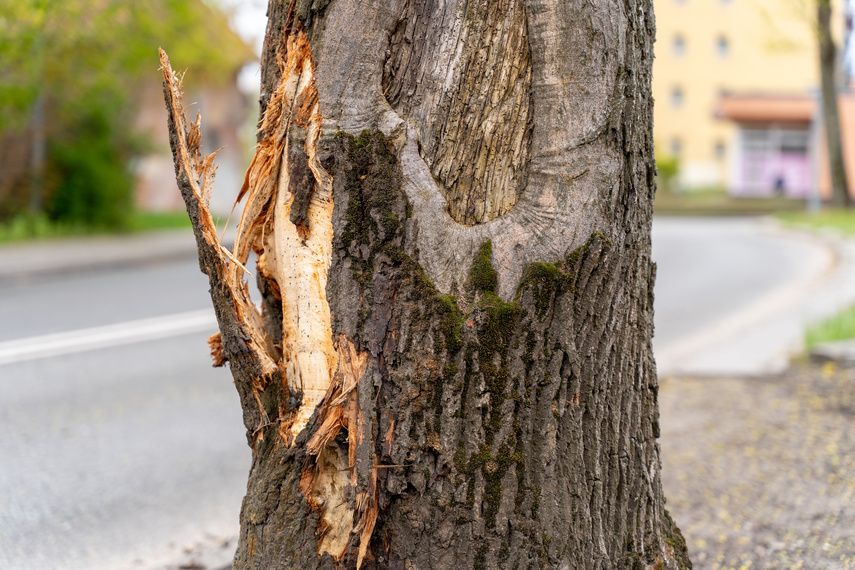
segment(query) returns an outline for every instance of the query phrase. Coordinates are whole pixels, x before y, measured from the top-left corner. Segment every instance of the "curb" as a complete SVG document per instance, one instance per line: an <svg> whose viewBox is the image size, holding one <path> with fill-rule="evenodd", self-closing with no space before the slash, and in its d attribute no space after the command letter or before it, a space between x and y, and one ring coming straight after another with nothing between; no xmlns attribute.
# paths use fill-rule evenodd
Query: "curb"
<svg viewBox="0 0 855 570"><path fill-rule="evenodd" d="M682 374L696 376L725 375L749 376L774 374L787 368L793 355L804 351L803 332L807 324L831 314L855 300L855 240L842 238L783 225L771 218L758 218L758 229L767 235L786 236L825 251L829 259L819 264L817 273L800 277L795 281L772 290L750 305L730 314L694 333L658 349L655 354L660 377Z"/></svg>
<svg viewBox="0 0 855 570"><path fill-rule="evenodd" d="M832 363L841 368L855 368L855 340L841 340L843 341L826 342L818 344L809 351L808 356L810 362L821 365Z"/></svg>
<svg viewBox="0 0 855 570"><path fill-rule="evenodd" d="M169 230L126 236L104 236L22 243L0 248L0 287L22 285L48 278L108 269L133 267L151 263L191 259L196 256L195 238L190 230Z"/></svg>

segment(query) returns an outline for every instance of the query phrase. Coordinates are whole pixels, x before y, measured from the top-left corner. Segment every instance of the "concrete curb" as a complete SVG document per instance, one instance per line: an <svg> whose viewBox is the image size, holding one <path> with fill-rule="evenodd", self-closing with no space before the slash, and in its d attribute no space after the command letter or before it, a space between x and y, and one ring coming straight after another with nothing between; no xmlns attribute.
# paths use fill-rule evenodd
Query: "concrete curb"
<svg viewBox="0 0 855 570"><path fill-rule="evenodd" d="M844 341L827 342L818 344L811 349L808 355L811 362L821 365L828 363L833 363L842 368L855 368L855 340L842 340Z"/></svg>
<svg viewBox="0 0 855 570"><path fill-rule="evenodd" d="M31 242L0 247L0 286L20 285L46 278L91 271L121 267L130 267L157 262L190 259L196 257L196 244L191 230L152 231L136 235L104 236Z"/></svg>

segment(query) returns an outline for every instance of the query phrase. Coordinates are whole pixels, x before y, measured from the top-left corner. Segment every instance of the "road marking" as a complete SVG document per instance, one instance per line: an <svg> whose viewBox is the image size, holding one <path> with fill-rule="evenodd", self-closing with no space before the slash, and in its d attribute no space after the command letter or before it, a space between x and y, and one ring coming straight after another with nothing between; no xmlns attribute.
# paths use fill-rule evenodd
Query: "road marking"
<svg viewBox="0 0 855 570"><path fill-rule="evenodd" d="M168 338L194 332L202 332L216 328L217 322L211 309L201 310L89 328L0 342L0 365L8 364L42 358L46 358L152 340Z"/></svg>

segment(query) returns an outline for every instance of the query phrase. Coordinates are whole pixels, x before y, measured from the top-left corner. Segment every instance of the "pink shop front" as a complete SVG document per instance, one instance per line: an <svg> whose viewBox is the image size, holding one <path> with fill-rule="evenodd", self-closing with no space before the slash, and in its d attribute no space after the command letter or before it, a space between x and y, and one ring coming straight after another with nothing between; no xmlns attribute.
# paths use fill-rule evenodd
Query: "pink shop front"
<svg viewBox="0 0 855 570"><path fill-rule="evenodd" d="M812 159L813 134L811 128L814 111L814 101L808 97L745 96L724 95L720 98L717 115L721 118L735 122L738 128L729 171L728 187L731 195L743 197L783 196L797 198L807 198L810 194L815 176Z"/></svg>
<svg viewBox="0 0 855 570"><path fill-rule="evenodd" d="M769 123L771 124L740 124L735 164L731 182L731 194L738 196L785 196L797 198L807 198L811 190L812 168L809 149L810 131L807 125Z"/></svg>

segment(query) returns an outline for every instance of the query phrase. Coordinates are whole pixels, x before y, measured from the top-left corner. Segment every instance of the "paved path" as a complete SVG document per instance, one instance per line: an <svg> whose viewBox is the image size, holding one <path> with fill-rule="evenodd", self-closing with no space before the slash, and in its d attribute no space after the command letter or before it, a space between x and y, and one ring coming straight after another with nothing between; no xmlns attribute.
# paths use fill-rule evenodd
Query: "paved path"
<svg viewBox="0 0 855 570"><path fill-rule="evenodd" d="M37 241L0 246L0 285L25 284L44 277L75 273L85 270L112 269L160 261L195 258L196 253L194 237L190 230L167 230L120 236L97 236L58 240Z"/></svg>
<svg viewBox="0 0 855 570"><path fill-rule="evenodd" d="M806 233L784 230L767 220L755 218L730 219L714 218L659 218L654 221L653 256L658 263L654 347L660 375L685 374L762 374L784 370L791 356L802 349L803 335L806 325L855 301L855 247L852 242L831 238L818 238Z"/></svg>
<svg viewBox="0 0 855 570"><path fill-rule="evenodd" d="M212 369L205 338L217 329L207 293L207 277L199 272L197 260L178 251L179 261L165 261L173 255L140 257L134 266L104 267L109 255L94 256L84 271L69 271L62 263L55 272L47 262L37 274L27 270L0 285L0 452L0 564L4 570L161 568L174 561L204 560L210 569L231 561L240 505L252 454L246 444L239 403L227 369ZM202 542L208 546L204 559L184 551ZM58 254L42 251L42 260Z"/></svg>

